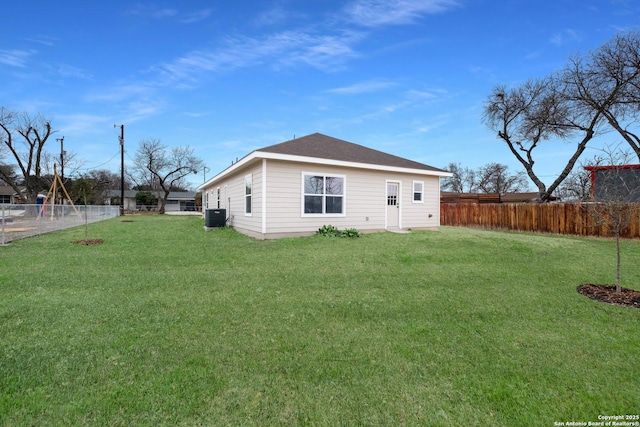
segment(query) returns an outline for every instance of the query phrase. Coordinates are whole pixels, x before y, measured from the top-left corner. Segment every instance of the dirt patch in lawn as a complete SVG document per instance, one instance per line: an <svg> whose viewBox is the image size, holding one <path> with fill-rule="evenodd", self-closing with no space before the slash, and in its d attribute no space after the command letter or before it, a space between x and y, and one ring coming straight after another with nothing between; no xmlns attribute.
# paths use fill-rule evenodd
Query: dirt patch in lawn
<svg viewBox="0 0 640 427"><path fill-rule="evenodd" d="M626 288L622 288L620 292L616 292L615 285L591 284L582 284L576 289L579 293L591 299L602 302L615 305L640 309L640 291Z"/></svg>
<svg viewBox="0 0 640 427"><path fill-rule="evenodd" d="M81 240L76 240L71 243L77 244L88 245L99 245L103 243L104 241L101 239L85 239Z"/></svg>

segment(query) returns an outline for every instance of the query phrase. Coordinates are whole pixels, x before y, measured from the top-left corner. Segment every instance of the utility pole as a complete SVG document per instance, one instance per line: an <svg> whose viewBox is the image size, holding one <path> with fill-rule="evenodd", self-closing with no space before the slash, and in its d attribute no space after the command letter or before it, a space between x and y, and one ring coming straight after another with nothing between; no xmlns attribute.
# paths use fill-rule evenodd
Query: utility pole
<svg viewBox="0 0 640 427"><path fill-rule="evenodd" d="M64 136L60 138L55 139L60 142L60 156L61 176L61 181L64 182L64 156L66 153L63 148Z"/></svg>
<svg viewBox="0 0 640 427"><path fill-rule="evenodd" d="M120 144L121 148L121 184L120 182L121 190L121 194L120 215L124 217L124 125L120 125L121 133L119 139ZM114 124L114 129L116 126Z"/></svg>

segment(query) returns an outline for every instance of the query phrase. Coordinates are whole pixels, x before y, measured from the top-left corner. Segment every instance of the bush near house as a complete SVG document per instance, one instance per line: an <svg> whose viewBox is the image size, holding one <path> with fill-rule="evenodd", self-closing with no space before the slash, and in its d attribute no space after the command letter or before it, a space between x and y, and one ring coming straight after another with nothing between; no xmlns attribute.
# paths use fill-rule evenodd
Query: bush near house
<svg viewBox="0 0 640 427"><path fill-rule="evenodd" d="M346 229L341 231L336 227L332 225L324 225L315 233L320 236L329 237L349 237L351 238L360 237L360 233L357 229L353 228Z"/></svg>

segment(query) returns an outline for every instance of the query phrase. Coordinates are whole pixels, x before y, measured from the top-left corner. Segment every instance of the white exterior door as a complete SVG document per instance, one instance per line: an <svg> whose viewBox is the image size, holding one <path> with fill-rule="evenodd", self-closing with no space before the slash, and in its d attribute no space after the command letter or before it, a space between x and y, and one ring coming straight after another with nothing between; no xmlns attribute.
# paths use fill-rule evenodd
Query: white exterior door
<svg viewBox="0 0 640 427"><path fill-rule="evenodd" d="M399 228L400 208L399 183L395 182L387 182L387 201L386 216L387 228Z"/></svg>

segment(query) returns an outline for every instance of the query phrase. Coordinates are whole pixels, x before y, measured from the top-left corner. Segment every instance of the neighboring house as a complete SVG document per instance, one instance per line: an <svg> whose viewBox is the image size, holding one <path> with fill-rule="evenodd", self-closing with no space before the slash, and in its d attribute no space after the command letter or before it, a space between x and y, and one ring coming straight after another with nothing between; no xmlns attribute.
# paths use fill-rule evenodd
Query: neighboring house
<svg viewBox="0 0 640 427"><path fill-rule="evenodd" d="M196 210L195 198L196 192L190 192L172 191L169 194L165 208L165 212L192 211ZM159 208L160 198L164 197L164 192L160 191L150 191L158 200L158 205L151 207L137 206L136 199L136 194L140 191L136 190L125 190L124 195L124 209L127 211L148 210L152 209L156 210ZM107 199L106 203L109 205L119 205L119 202L121 194L121 190L109 190L107 193Z"/></svg>
<svg viewBox="0 0 640 427"><path fill-rule="evenodd" d="M8 186L0 186L0 204L13 204L22 203L22 202L19 196L12 187L7 185ZM24 187L18 187L23 191L24 191Z"/></svg>
<svg viewBox="0 0 640 427"><path fill-rule="evenodd" d="M362 232L408 229L437 229L440 224L440 178L451 176L450 172L321 134L317 133L253 151L200 186L203 193L203 211L224 210L227 223L241 233L260 239L294 236L311 235L324 225L332 225L341 229L354 228Z"/></svg>
<svg viewBox="0 0 640 427"><path fill-rule="evenodd" d="M585 170L589 171L591 175L591 189L592 201L599 202L610 202L614 201L623 202L640 202L640 164L633 164L629 165L607 166L585 166Z"/></svg>

